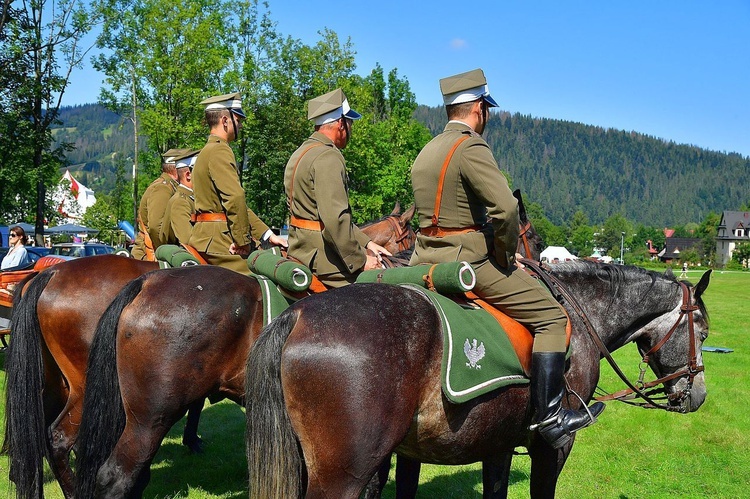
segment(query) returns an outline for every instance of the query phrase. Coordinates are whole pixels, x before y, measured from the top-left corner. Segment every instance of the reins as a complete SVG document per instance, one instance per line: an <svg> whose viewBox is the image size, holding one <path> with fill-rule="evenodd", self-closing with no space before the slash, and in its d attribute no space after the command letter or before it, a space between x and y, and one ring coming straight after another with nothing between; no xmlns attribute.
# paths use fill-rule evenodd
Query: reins
<svg viewBox="0 0 750 499"><path fill-rule="evenodd" d="M679 317L666 335L644 355L639 366L639 380L635 383L631 382L617 364L583 309L575 298L565 287L562 282L547 269L540 264L530 259L522 259L521 263L530 268L536 276L543 280L557 298L566 300L583 322L586 330L600 352L623 382L627 385L628 389L596 398L596 400L617 400L646 408L658 408L674 412L687 412L681 405L673 406L660 403L656 400L668 399L672 402L680 402L687 397L695 376L704 370L703 366L698 366L695 345L694 321L693 313L699 307L690 304L690 294L687 285L679 281L683 294L682 304ZM671 374L649 382L643 382L649 357L663 346L673 334L681 322L684 316L687 320L690 340L689 357L687 364L681 369ZM688 376L687 388L670 395L654 397L652 395L656 390L644 391L684 375ZM633 402L634 398L642 398L645 402L641 403Z"/></svg>
<svg viewBox="0 0 750 499"><path fill-rule="evenodd" d="M522 248L526 257L527 258L531 259L532 255L528 238L527 233L532 229L532 225L530 221L528 221L524 224L519 222L520 231L519 236L517 247L517 252L520 253Z"/></svg>

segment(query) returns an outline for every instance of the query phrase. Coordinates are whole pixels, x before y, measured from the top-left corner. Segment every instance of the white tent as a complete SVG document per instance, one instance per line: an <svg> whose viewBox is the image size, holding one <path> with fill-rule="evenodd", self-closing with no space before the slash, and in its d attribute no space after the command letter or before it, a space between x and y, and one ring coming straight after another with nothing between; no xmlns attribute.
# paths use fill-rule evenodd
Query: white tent
<svg viewBox="0 0 750 499"><path fill-rule="evenodd" d="M85 186L78 181L66 170L55 193L54 192L53 198L58 205L58 211L68 220L74 220L79 218L85 213L86 209L95 204L96 200L93 190Z"/></svg>
<svg viewBox="0 0 750 499"><path fill-rule="evenodd" d="M542 262L551 263L558 263L567 261L571 261L577 259L577 257L571 254L565 247L555 246L549 246L543 251L541 253L540 257Z"/></svg>

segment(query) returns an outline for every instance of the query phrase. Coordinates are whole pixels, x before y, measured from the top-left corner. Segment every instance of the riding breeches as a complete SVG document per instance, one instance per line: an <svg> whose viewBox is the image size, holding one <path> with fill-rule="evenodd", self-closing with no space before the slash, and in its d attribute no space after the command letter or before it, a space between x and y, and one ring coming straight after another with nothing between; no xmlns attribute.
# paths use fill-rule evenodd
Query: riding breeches
<svg viewBox="0 0 750 499"><path fill-rule="evenodd" d="M474 291L477 295L526 327L534 336L533 352L566 352L566 333L567 317L561 307L548 290L542 283L514 265L511 269L503 268L491 258L472 266L476 272L477 282Z"/></svg>

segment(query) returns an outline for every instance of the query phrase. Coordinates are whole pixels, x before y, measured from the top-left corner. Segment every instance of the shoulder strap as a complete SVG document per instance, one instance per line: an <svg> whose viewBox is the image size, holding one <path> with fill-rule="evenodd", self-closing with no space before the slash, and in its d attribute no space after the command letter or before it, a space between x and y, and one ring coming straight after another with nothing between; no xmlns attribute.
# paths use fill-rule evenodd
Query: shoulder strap
<svg viewBox="0 0 750 499"><path fill-rule="evenodd" d="M470 135L464 135L457 140L450 150L443 164L438 182L437 194L436 195L434 210L432 217L432 226L438 227L439 213L446 172L449 164L458 146L464 141L470 138Z"/></svg>

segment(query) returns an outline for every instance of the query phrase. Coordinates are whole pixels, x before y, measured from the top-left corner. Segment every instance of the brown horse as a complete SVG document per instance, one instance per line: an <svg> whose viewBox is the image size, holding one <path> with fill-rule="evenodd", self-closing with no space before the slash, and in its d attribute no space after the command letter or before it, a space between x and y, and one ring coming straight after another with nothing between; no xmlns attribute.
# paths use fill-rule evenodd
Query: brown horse
<svg viewBox="0 0 750 499"><path fill-rule="evenodd" d="M459 406L448 401L441 391L442 325L437 311L419 290L381 284L357 284L305 299L290 307L263 331L248 360L246 391L248 455L251 497L357 497L383 461L393 452L418 461L442 464L489 463L503 482L484 480L484 497L505 497L511 455L516 446L527 446L532 461L531 496L553 498L558 475L574 442L556 451L528 429L531 419L528 386L513 386L495 390ZM709 271L694 288L675 280L673 275L662 275L636 268L579 262L555 265L551 276L565 285L566 305L573 325L572 356L566 378L571 389L588 402L598 381L601 352L596 343L600 338L603 348L613 350L632 341L647 355L650 368L663 379L670 408L684 412L697 410L706 396L700 347L708 332L707 315L700 297L708 285ZM571 396L564 403L579 408L582 402Z"/></svg>
<svg viewBox="0 0 750 499"><path fill-rule="evenodd" d="M128 477L105 492L116 495L133 487L135 496L140 494L148 481L150 462L164 434L191 404L202 405L205 396L215 401L225 397L238 402L244 391L231 384L238 380L241 386L245 379L228 374L235 365L244 373L244 362L255 335L261 330L263 317L258 284L254 279L240 279L215 269L204 268L199 273L174 270L147 274L123 289L101 320L97 336L96 344L91 347L92 355L117 355L117 366L121 371L112 373L105 370L115 364L99 366L94 359L87 370L97 373L96 383L87 388L86 392L93 390L92 400L101 401L99 380L106 380L108 375L115 375L115 381L107 389L116 390L118 375L127 380L144 370L144 366L169 364L177 354L170 348L176 345L193 366L199 366L206 386L189 377L176 379L154 376L147 378L161 394L170 393L170 401L149 405L138 405L140 396L148 392L146 388L128 392L129 381L123 382L122 394L109 393L119 400L124 399L133 416L128 418L129 424L124 428L122 440L127 442L133 430L140 437L148 433L148 442L136 453L129 449L124 452L138 463L123 465ZM398 215L398 206L394 212L380 220L362 227L363 232L383 245L397 244L413 245L415 236L409 225L414 209ZM149 348L147 352L136 353L123 347L123 339L116 332L125 328L131 336L150 334L154 323L160 325L159 338L173 338L168 348ZM83 437L79 447L77 467L80 483L85 484L92 461L94 474L101 462L91 459L87 441L101 437L98 432ZM202 334L205 342L214 341L220 352L230 350L222 341L232 344L231 350L237 356L227 356L222 361L223 371L211 371L203 364L217 364L212 348L202 348L191 354L194 345L181 345L189 339L197 341ZM249 305L229 324L213 319L234 309L231 300L248 300ZM200 293L201 297L211 297L209 302L196 301L195 289L208 289L203 280L209 274L216 288L210 293ZM105 429L118 428L113 441L95 444L98 452L108 448L105 458L114 446L123 428L107 424ZM163 320L163 314L174 307L183 308L179 321L172 316L166 325ZM161 423L156 426L141 426L151 416ZM165 292L178 279L180 288ZM120 405L113 405L118 417L123 416ZM80 497L89 497L87 491L75 494ZM189 327L198 330L189 335L185 332ZM123 318L118 327L117 319L122 311ZM89 427L83 421L80 428ZM191 384L181 387L180 382ZM181 396L171 397L175 392Z"/></svg>
<svg viewBox="0 0 750 499"><path fill-rule="evenodd" d="M77 439L83 404L88 355L97 323L107 307L121 289L131 280L157 268L158 264L110 255L73 260L59 264L37 275L24 289L23 297L17 294L13 309L12 340L6 358L7 385L6 394L6 423L4 449L8 453L11 467L10 478L15 484L18 498L37 497L41 493L43 470L43 456L47 456L50 466L66 497L73 497L73 476L69 462L70 452ZM415 236L409 225L412 214L399 215L397 206L394 212L375 223L369 224L362 230L381 244L403 240L412 245ZM196 434L202 401L195 401L194 410L190 411L183 442L194 451L200 448L200 440Z"/></svg>

